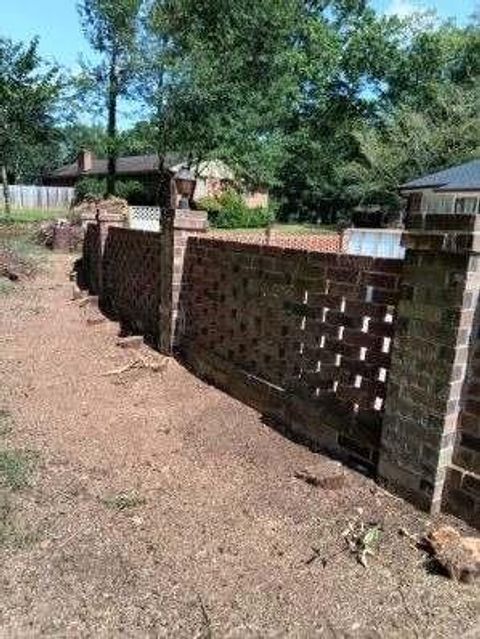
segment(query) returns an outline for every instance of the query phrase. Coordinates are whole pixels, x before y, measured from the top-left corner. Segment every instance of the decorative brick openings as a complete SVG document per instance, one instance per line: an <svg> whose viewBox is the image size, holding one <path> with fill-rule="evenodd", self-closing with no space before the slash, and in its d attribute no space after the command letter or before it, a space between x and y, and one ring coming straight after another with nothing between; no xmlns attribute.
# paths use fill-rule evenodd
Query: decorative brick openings
<svg viewBox="0 0 480 639"><path fill-rule="evenodd" d="M119 321L125 331L144 334L156 343L158 339L161 272L161 237L159 233L144 231L136 231L114 227L109 229L104 248L103 261L103 288L101 294L101 303L102 309Z"/></svg>
<svg viewBox="0 0 480 639"><path fill-rule="evenodd" d="M403 272L402 297L398 307L398 325L395 339L383 430L379 474L387 486L433 512L440 511L447 472L450 477L450 484L459 484L460 480L454 471L450 470L459 414L462 409L462 394L480 283L480 269L477 232L479 221L473 216L445 215L411 216L410 227L403 238L407 250ZM460 434L455 461L462 461L462 442L473 441ZM467 400L462 416L464 426L472 421L467 417L474 405ZM452 492L453 502L459 496ZM478 420L473 427L478 429Z"/></svg>
<svg viewBox="0 0 480 639"><path fill-rule="evenodd" d="M170 211L164 214L162 234L111 227L120 221L99 216L98 223L89 225L85 236L83 270L92 292L99 294L102 306L129 329L151 335L164 353L179 352L193 370L257 409L292 435L319 450L325 449L376 475L386 486L432 512L445 508L480 528L480 217L449 215L411 216L403 241L406 248L405 261L241 243L206 237L206 214L194 211Z"/></svg>
<svg viewBox="0 0 480 639"><path fill-rule="evenodd" d="M402 262L337 254L325 254L193 238L189 242L185 260L184 281L189 286L181 292L187 321L181 343L185 356L202 372L206 371L231 392L264 411L281 419L300 435L319 445L342 452L372 470L375 468L386 382L390 365L390 342L394 332L394 317Z"/></svg>
<svg viewBox="0 0 480 639"><path fill-rule="evenodd" d="M319 252L340 252L342 248L342 236L336 233L326 234L293 234L279 233L272 230L267 241L266 232L245 232L212 230L208 232L211 238L250 244L266 245Z"/></svg>

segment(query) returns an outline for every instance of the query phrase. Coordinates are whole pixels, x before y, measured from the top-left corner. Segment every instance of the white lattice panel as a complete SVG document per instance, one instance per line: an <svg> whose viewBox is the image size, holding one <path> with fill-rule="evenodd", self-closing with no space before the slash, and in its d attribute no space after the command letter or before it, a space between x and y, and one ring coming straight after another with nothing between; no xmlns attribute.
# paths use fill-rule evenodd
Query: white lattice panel
<svg viewBox="0 0 480 639"><path fill-rule="evenodd" d="M151 231L160 232L160 227L161 209L158 207L136 206L130 206L129 223L130 229Z"/></svg>

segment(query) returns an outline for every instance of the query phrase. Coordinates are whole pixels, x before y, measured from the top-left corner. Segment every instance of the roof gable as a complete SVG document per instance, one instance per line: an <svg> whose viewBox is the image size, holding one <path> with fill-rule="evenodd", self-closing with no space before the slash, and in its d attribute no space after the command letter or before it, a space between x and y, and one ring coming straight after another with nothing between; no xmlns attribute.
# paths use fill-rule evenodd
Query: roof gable
<svg viewBox="0 0 480 639"><path fill-rule="evenodd" d="M409 189L432 188L442 191L471 190L480 190L480 158L472 161L421 177L401 185L399 189Z"/></svg>

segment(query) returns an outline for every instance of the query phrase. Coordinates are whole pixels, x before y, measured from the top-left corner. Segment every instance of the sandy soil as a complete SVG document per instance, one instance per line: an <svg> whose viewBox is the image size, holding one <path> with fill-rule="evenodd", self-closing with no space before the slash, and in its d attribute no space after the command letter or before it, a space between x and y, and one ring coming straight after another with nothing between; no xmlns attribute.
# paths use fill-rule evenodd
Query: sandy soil
<svg viewBox="0 0 480 639"><path fill-rule="evenodd" d="M173 360L164 373L135 368L120 375L102 375L109 370L128 364L138 353L116 346L118 326L111 323L88 324L88 312L71 301L71 285L67 279L71 257L55 255L47 272L0 299L0 408L11 415L13 431L0 438L0 449L34 450L38 457L30 487L15 493L2 490L11 507L15 534L0 547L0 637L50 636L213 637L480 637L479 587L456 584L428 569L424 554L397 531L401 526L418 535L428 527L428 517L378 489L373 482L347 469L345 485L333 491L310 486L293 475L305 466L322 473L339 472L329 460L287 440L263 423L259 414L195 378ZM366 570L349 551L341 534L349 520L379 521L384 530L378 551ZM151 362L161 358L143 346L141 352Z"/></svg>

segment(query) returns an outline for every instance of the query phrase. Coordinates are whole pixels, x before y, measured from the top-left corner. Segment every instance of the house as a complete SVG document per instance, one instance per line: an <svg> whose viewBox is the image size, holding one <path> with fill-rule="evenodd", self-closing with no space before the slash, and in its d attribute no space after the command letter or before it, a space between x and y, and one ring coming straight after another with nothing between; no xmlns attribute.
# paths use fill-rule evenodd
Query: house
<svg viewBox="0 0 480 639"><path fill-rule="evenodd" d="M401 194L407 198L407 213L443 213L480 214L480 158L472 161L415 179L400 186L399 190Z"/></svg>
<svg viewBox="0 0 480 639"><path fill-rule="evenodd" d="M116 164L117 177L121 180L131 180L141 183L144 189L141 201L135 203L149 205L156 204L160 179L159 172L159 160L157 154L149 155L118 157ZM96 158L89 150L84 150L79 153L76 162L57 169L44 177L43 184L54 186L74 186L80 180L86 178L106 178L108 170L108 160ZM194 170L197 180L194 197L196 201L204 197L217 194L236 183L235 176L231 169L224 163L218 160L202 161ZM247 205L253 208L257 206L268 207L268 192L265 188L252 191L245 191L245 198ZM179 154L169 153L164 160L164 170L167 174L165 182L169 182L171 177L186 163Z"/></svg>

